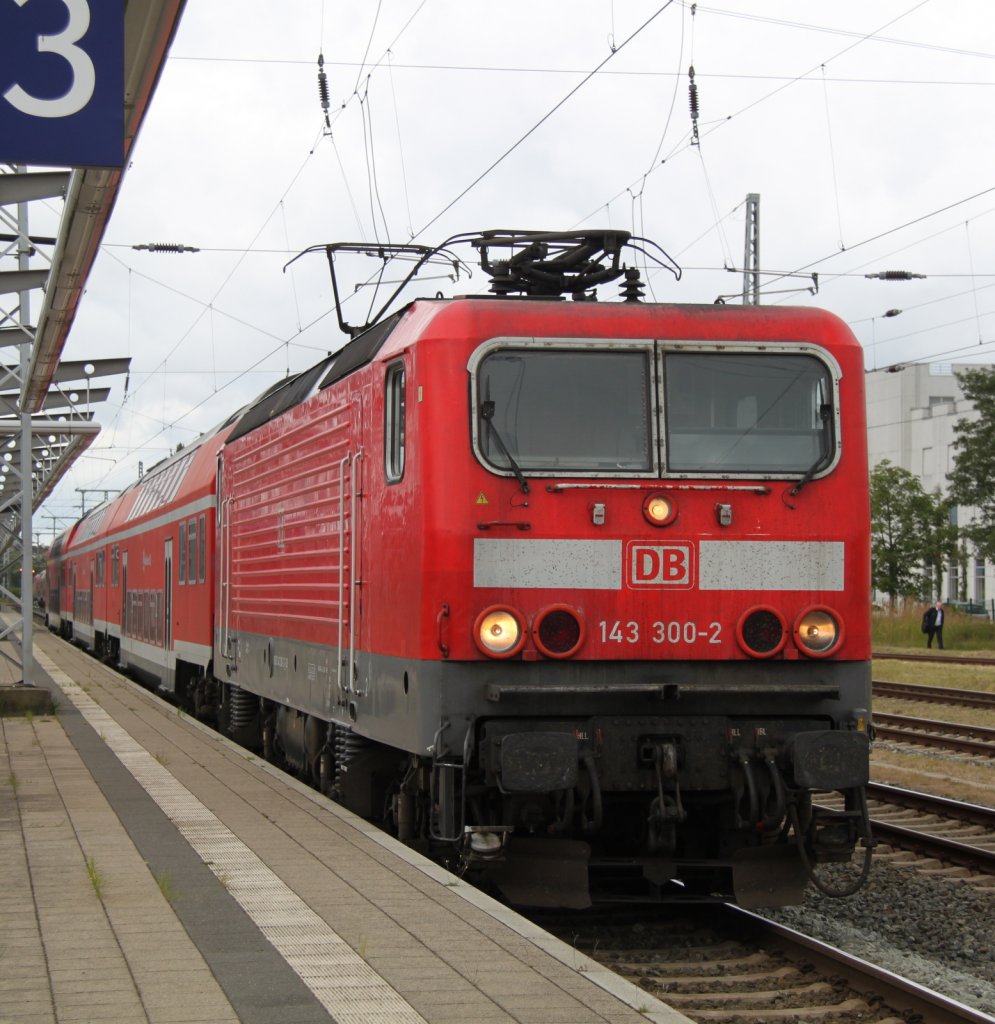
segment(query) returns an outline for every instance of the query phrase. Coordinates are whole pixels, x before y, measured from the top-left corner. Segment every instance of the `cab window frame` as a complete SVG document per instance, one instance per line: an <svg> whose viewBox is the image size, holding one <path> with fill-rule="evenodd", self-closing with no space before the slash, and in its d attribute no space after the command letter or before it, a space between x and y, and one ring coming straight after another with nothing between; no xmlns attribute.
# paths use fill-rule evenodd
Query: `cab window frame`
<svg viewBox="0 0 995 1024"><path fill-rule="evenodd" d="M407 401L407 378L406 365L402 359L387 365L384 381L384 466L385 478L388 484L400 483L404 476L407 452L407 417L406 413Z"/></svg>

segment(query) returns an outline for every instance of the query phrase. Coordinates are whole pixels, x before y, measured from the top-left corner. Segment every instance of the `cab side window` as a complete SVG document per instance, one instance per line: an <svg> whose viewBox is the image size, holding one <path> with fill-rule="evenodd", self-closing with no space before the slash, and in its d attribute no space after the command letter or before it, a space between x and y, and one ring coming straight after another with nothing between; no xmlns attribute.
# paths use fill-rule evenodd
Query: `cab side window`
<svg viewBox="0 0 995 1024"><path fill-rule="evenodd" d="M405 382L405 368L403 363L396 363L388 367L385 380L385 411L384 450L386 478L388 482L398 482L403 476L405 459L406 431L405 415L406 411Z"/></svg>

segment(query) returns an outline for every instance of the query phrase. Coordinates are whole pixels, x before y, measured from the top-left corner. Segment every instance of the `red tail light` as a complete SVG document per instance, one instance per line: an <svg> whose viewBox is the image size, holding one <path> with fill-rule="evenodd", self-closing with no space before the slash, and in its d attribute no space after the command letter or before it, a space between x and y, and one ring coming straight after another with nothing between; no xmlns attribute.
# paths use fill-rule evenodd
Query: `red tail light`
<svg viewBox="0 0 995 1024"><path fill-rule="evenodd" d="M571 657L582 645L586 635L584 620L574 608L559 603L549 607L540 612L534 621L532 629L533 639L538 650L548 657L559 659Z"/></svg>
<svg viewBox="0 0 995 1024"><path fill-rule="evenodd" d="M747 611L742 617L737 625L737 640L746 653L755 658L770 658L780 652L786 643L787 635L786 623L779 611L769 607L756 607Z"/></svg>

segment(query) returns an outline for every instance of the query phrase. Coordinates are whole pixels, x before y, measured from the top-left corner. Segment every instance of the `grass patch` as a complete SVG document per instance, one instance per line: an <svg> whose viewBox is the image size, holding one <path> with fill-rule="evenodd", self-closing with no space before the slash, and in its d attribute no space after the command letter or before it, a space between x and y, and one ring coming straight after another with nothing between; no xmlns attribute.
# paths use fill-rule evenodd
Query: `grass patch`
<svg viewBox="0 0 995 1024"><path fill-rule="evenodd" d="M995 668L989 665L969 665L948 663L940 665L934 662L912 662L888 658L872 662L872 674L874 678L897 682L990 692L995 692ZM931 713L924 713L917 717L936 717Z"/></svg>
<svg viewBox="0 0 995 1024"><path fill-rule="evenodd" d="M874 781L923 791L958 800L993 806L992 789L995 778L992 763L976 762L944 752L910 749L877 740L872 750L871 775ZM989 692L995 692L995 669L989 665L905 661L889 657L872 662L872 678L896 682ZM926 653L926 639L920 628L923 607L898 615L876 612L872 615L872 640L875 653L897 655ZM959 656L975 654L980 658L995 656L995 624L945 607L944 639L945 653L932 649L942 658L944 653ZM984 727L995 728L995 710L980 708L963 708L892 698L874 698L875 711Z"/></svg>
<svg viewBox="0 0 995 1024"><path fill-rule="evenodd" d="M918 652L926 650L926 637L921 631L921 619L924 606L899 614L875 611L872 616L872 640L875 651L890 652L912 650ZM959 654L975 652L987 656L995 652L995 624L986 619L968 615L944 606L944 624L943 628L945 648L956 650Z"/></svg>
<svg viewBox="0 0 995 1024"><path fill-rule="evenodd" d="M163 871L155 876L157 884L161 893L168 903L173 904L178 896L178 894L171 876L168 871Z"/></svg>
<svg viewBox="0 0 995 1024"><path fill-rule="evenodd" d="M93 889L98 899L103 900L105 880L95 863L93 856L86 858L86 868L89 879Z"/></svg>

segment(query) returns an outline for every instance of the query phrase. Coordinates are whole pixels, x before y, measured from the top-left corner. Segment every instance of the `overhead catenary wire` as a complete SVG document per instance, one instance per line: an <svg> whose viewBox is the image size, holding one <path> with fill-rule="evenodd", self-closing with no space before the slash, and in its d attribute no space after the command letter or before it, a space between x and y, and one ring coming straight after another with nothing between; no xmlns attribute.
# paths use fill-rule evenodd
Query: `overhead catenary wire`
<svg viewBox="0 0 995 1024"><path fill-rule="evenodd" d="M634 223L638 221L640 225L644 224L646 217L646 209L653 209L648 204L652 201L652 196L648 197L643 187L643 180L641 177L638 194L638 200L634 200L633 205L632 214ZM374 41L371 33L370 40L367 45L367 53L371 49ZM699 68L699 80L704 81L707 77ZM615 73L614 69L609 67L604 69L604 74ZM372 66L366 63L366 55L364 55L364 61L368 71ZM610 207L607 204L602 208L609 210L609 217L611 213ZM301 316L298 312L297 325L299 328ZM675 88L679 88L677 78L674 78ZM388 59L387 68L390 69L391 66L389 54ZM853 34L852 38L862 38L860 36ZM383 157L382 143L381 146L381 151L379 155ZM708 230L715 230L715 224ZM827 77L824 73L823 79L824 83ZM381 123L383 120L381 106ZM322 15L324 15L324 10L322 6ZM699 8L704 11L708 8ZM338 158L338 152L336 149L336 155ZM410 223L409 225L409 235L410 233ZM688 142L685 140L685 146ZM410 202L408 205L410 211ZM411 218L409 214L409 223ZM704 128L704 122L702 124Z"/></svg>
<svg viewBox="0 0 995 1024"><path fill-rule="evenodd" d="M825 64L840 57L862 43L872 39L877 40L884 29L907 17L916 10L926 5L930 0L920 0L905 12L890 19L878 28L866 33L844 33L855 38L853 42L800 74L790 77L776 88L771 90L722 118L711 123L706 130L706 135L719 130L744 114L762 104L766 103L786 89L807 79ZM656 175L684 145L684 140L646 174ZM609 202L619 199L635 184L634 180L630 185L615 193ZM593 212L578 222L582 224L591 219ZM703 8L695 4L698 9L714 13L711 8ZM601 202L595 210L599 210L605 205ZM692 137L690 132L685 138L690 141ZM693 148L689 143L686 148Z"/></svg>
<svg viewBox="0 0 995 1024"><path fill-rule="evenodd" d="M374 234L379 243L380 237L377 228L377 209L379 212L384 231L385 241L390 245L391 235L386 215L384 211L378 182L372 113L372 105L369 93L369 77L360 101L363 115L363 136L367 175L367 183Z"/></svg>
<svg viewBox="0 0 995 1024"><path fill-rule="evenodd" d="M974 265L970 234L970 221L965 221L964 225L967 250L972 279L973 283L974 275ZM977 294L977 288L972 284L972 291L978 334L978 344L982 343L981 335L980 318L978 311Z"/></svg>
<svg viewBox="0 0 995 1024"><path fill-rule="evenodd" d="M353 92L358 93L359 85L363 73L379 20L382 4L382 0L377 0L377 4L375 13L366 48L358 70L355 84L353 88Z"/></svg>
<svg viewBox="0 0 995 1024"><path fill-rule="evenodd" d="M832 122L830 110L828 90L825 73L825 64L822 64L822 82L827 134L836 214L838 231L839 245L841 250L845 248L841 209L835 149L833 141Z"/></svg>
<svg viewBox="0 0 995 1024"><path fill-rule="evenodd" d="M991 186L926 213L920 215L893 227L877 233L851 245L845 251L850 252L896 233L914 225L955 209L960 206L989 194L995 193L995 186ZM795 268L791 273L800 273L808 270L838 256L840 252L834 252L818 258Z"/></svg>
<svg viewBox="0 0 995 1024"><path fill-rule="evenodd" d="M672 121L680 82L680 68L683 64L685 29L683 17L680 22L681 29L678 49L677 66L673 74L673 87L671 93L669 106L655 151L646 168L646 174L650 172L657 163Z"/></svg>
<svg viewBox="0 0 995 1024"><path fill-rule="evenodd" d="M410 239L413 235L411 206L401 129L397 97L394 81L393 70L390 50L387 55L388 63L388 75L393 103L394 117L398 146L398 153L405 207L407 216L406 233Z"/></svg>
<svg viewBox="0 0 995 1024"><path fill-rule="evenodd" d="M668 8L677 0L667 0L664 4L659 8L635 30L547 112L456 196L451 200L417 231L411 238L418 238L467 195L565 104L626 46L636 38Z"/></svg>

